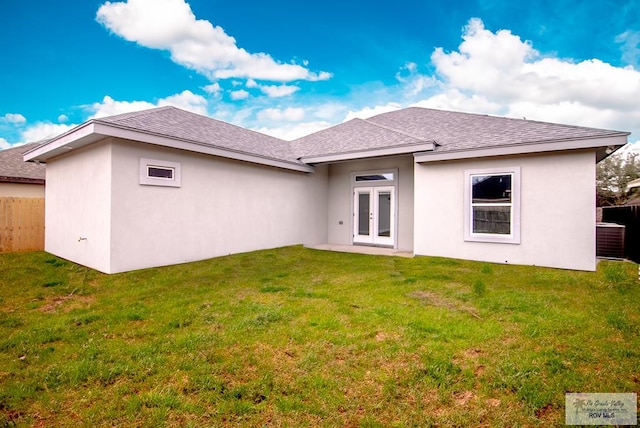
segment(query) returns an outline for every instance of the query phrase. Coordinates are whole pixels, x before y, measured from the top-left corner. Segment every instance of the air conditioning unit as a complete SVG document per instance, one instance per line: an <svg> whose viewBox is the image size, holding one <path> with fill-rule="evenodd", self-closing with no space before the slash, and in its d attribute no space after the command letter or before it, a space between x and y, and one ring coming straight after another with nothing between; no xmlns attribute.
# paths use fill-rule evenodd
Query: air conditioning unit
<svg viewBox="0 0 640 428"><path fill-rule="evenodd" d="M596 256L606 258L617 258L621 259L625 257L625 226L613 223L596 223Z"/></svg>

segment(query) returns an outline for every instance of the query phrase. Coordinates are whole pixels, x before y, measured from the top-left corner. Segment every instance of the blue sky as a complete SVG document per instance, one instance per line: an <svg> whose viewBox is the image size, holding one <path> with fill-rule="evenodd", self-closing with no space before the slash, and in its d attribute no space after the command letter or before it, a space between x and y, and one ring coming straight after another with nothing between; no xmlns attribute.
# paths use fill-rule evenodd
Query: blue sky
<svg viewBox="0 0 640 428"><path fill-rule="evenodd" d="M346 120L413 105L632 131L631 143L640 138L640 1L618 0L514 2L510 0L446 1L334 1L311 3L285 1L161 0L96 1L86 0L51 2L26 0L18 2L3 1L0 22L2 60L0 70L0 148L53 136L89 119L161 105L173 105L289 140Z"/></svg>

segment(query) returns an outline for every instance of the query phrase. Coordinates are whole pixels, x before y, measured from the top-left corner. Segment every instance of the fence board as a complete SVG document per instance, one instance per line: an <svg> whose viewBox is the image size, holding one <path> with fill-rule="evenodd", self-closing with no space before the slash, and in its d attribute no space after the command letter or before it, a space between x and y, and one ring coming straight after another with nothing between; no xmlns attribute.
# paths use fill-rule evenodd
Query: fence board
<svg viewBox="0 0 640 428"><path fill-rule="evenodd" d="M640 205L634 205L630 206L625 206L603 207L603 222L615 223L625 225L625 255L636 263L640 263Z"/></svg>
<svg viewBox="0 0 640 428"><path fill-rule="evenodd" d="M44 198L0 197L0 252L38 251L44 249L44 226L45 204Z"/></svg>

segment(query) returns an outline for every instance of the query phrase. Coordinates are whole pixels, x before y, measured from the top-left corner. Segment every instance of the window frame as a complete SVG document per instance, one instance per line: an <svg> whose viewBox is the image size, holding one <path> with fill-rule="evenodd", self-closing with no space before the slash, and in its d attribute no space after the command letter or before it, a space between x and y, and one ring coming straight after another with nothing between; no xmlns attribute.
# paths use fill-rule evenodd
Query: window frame
<svg viewBox="0 0 640 428"><path fill-rule="evenodd" d="M520 244L521 240L520 228L521 182L521 171L520 167L505 167L501 168L492 168L472 169L464 171L464 240L471 242L505 243L512 244ZM502 175L511 175L511 202L485 203L473 203L473 187L472 183L473 177L482 176L499 176ZM510 234L484 233L473 232L473 208L477 206L493 206L507 206L511 208L510 213Z"/></svg>
<svg viewBox="0 0 640 428"><path fill-rule="evenodd" d="M156 186L171 187L181 187L181 164L178 162L146 158L140 158L139 169L139 183L142 185ZM170 170L172 171L172 178L164 177L151 176L148 171L152 168Z"/></svg>

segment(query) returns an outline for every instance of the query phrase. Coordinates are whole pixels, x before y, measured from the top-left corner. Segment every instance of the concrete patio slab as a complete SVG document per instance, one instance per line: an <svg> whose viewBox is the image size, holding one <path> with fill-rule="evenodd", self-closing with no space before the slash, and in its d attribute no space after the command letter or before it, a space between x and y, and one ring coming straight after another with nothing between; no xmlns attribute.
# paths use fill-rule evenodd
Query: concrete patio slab
<svg viewBox="0 0 640 428"><path fill-rule="evenodd" d="M401 251L391 248L356 245L350 246L346 245L322 244L320 245L306 247L308 248L318 250L331 251L353 253L372 255L391 256L397 256L399 257L414 258L414 253L406 251Z"/></svg>

